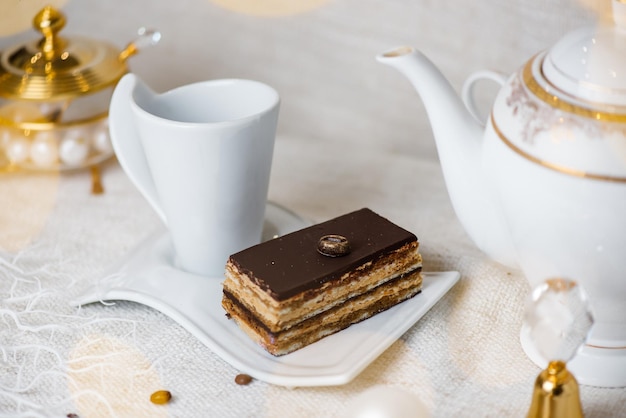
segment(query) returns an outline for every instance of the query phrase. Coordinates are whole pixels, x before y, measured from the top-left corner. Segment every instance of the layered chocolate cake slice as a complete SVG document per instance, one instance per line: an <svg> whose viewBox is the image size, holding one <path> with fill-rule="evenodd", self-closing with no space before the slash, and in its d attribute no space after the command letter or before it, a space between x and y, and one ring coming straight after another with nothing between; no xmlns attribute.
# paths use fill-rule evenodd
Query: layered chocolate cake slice
<svg viewBox="0 0 626 418"><path fill-rule="evenodd" d="M230 256L226 268L222 304L228 315L255 341L273 355L287 354L370 317L416 295L421 289L421 257L418 251L419 244L416 236L368 209L362 209L252 247Z"/></svg>

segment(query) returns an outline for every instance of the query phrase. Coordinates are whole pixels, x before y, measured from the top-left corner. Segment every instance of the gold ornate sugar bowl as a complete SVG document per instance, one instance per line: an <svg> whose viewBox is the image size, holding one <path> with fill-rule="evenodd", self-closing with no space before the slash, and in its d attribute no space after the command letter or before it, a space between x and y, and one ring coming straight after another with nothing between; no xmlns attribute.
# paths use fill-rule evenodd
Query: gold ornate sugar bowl
<svg viewBox="0 0 626 418"><path fill-rule="evenodd" d="M107 117L110 99L116 83L128 71L127 59L144 47L156 44L160 38L159 32L140 29L138 38L121 51L109 43L82 37L64 37L59 33L66 23L65 15L48 5L33 18L33 26L42 36L38 39L6 49L0 53L0 168L6 170L17 170L62 171L87 167L101 162L114 155L108 135Z"/></svg>

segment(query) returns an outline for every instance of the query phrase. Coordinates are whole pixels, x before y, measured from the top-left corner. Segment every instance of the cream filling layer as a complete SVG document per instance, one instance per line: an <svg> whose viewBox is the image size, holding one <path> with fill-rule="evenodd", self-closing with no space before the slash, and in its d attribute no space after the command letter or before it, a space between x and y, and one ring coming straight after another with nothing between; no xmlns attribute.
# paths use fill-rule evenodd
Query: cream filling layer
<svg viewBox="0 0 626 418"><path fill-rule="evenodd" d="M226 267L226 279L224 283L224 289L230 293L273 332L277 332L288 328L297 323L317 315L342 303L346 300L367 292L393 279L406 272L421 268L422 260L418 250L419 242L412 242L390 253L376 261L376 265L369 261L347 273L338 279L325 283L317 289L299 294L283 301L277 301L255 284L250 278L243 274L229 261Z"/></svg>
<svg viewBox="0 0 626 418"><path fill-rule="evenodd" d="M332 310L324 312L285 331L274 334L250 322L247 313L227 299L223 300L223 305L241 329L253 340L274 355L283 355L289 353L364 320L399 303L416 295L421 290L422 278L420 272L416 271L393 283L387 283L366 294L358 296Z"/></svg>

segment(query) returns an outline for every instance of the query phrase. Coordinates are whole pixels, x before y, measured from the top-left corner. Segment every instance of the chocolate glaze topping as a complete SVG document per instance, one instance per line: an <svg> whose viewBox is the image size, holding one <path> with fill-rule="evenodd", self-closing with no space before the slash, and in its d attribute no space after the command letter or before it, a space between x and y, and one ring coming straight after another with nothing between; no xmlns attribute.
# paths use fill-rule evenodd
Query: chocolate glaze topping
<svg viewBox="0 0 626 418"><path fill-rule="evenodd" d="M232 255L229 260L242 272L276 300L284 300L306 290L313 289L326 282L339 278L348 271L418 239L414 234L396 225L367 208L365 208L254 246ZM327 257L316 251L320 236L336 234L346 237L350 243L351 253L341 257Z"/></svg>

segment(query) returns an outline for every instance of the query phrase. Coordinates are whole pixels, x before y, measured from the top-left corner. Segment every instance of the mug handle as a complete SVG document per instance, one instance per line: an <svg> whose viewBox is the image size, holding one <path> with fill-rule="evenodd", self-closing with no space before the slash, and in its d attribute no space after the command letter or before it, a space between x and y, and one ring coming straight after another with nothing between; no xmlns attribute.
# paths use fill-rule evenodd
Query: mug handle
<svg viewBox="0 0 626 418"><path fill-rule="evenodd" d="M134 121L134 112L131 105L135 101L135 97L149 97L155 95L135 74L125 74L118 83L112 95L109 111L109 126L111 142L118 161L131 181L146 199L161 219L166 223L166 219L160 205L156 189Z"/></svg>
<svg viewBox="0 0 626 418"><path fill-rule="evenodd" d="M486 121L481 118L481 114L476 103L475 96L475 91L474 91L476 82L483 80L490 80L498 84L502 87L506 82L507 79L505 75L494 71L487 70L483 70L471 74L465 81L463 85L461 94L463 102L468 110L477 122L479 122L484 128L486 125Z"/></svg>

